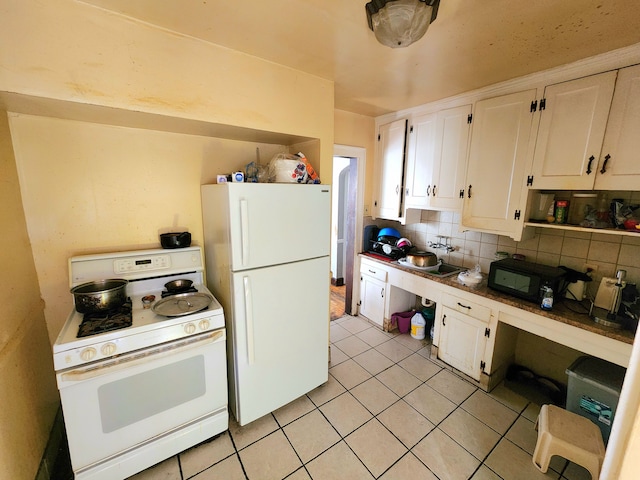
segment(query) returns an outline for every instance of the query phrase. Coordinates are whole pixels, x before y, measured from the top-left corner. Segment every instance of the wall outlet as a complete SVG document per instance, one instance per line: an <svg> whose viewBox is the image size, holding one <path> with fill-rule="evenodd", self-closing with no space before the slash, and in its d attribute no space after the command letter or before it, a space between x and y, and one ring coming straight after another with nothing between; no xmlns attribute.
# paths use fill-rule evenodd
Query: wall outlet
<svg viewBox="0 0 640 480"><path fill-rule="evenodd" d="M367 216L370 214L369 205L366 205L365 203L364 208L364 215Z"/></svg>
<svg viewBox="0 0 640 480"><path fill-rule="evenodd" d="M590 271L595 273L598 269L598 266L594 264L584 264L583 269L584 272Z"/></svg>

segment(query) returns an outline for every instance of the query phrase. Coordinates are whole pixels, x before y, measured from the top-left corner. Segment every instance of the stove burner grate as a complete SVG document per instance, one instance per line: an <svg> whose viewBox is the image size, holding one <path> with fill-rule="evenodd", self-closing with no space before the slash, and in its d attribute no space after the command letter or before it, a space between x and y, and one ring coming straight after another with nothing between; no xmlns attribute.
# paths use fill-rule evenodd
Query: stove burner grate
<svg viewBox="0 0 640 480"><path fill-rule="evenodd" d="M84 314L83 319L79 327L77 338L84 337L128 327L132 325L132 303L129 297L126 302L118 308L107 312L99 313L90 313Z"/></svg>

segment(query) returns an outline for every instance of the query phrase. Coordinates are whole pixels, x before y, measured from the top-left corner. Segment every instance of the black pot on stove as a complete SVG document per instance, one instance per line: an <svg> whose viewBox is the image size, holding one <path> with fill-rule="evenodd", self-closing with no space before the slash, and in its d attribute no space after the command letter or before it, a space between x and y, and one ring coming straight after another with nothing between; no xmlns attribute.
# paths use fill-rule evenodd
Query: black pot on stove
<svg viewBox="0 0 640 480"><path fill-rule="evenodd" d="M160 235L160 241L162 248L168 249L185 248L191 246L191 234L188 232L181 232L177 233L173 232L165 233Z"/></svg>

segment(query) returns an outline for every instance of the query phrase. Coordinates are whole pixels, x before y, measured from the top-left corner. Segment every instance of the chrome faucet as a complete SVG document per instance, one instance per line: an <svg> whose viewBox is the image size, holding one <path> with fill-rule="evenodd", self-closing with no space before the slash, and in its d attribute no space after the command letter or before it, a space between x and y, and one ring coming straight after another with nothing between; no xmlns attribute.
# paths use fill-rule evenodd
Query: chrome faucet
<svg viewBox="0 0 640 480"><path fill-rule="evenodd" d="M447 253L451 252L455 250L455 247L451 246L449 242L449 238L448 237L438 236L438 241L437 243L431 242L429 242L429 247L437 249L441 249L446 251ZM444 238L444 242L443 244L443 240Z"/></svg>

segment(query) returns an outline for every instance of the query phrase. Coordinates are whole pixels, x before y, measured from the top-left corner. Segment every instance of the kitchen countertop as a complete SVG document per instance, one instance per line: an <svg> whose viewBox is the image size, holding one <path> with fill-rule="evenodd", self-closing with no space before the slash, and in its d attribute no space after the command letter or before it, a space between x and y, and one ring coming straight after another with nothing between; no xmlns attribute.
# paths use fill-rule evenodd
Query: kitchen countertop
<svg viewBox="0 0 640 480"><path fill-rule="evenodd" d="M616 340L629 344L633 344L635 331L616 329L599 324L590 319L588 315L589 301L579 302L563 298L555 301L552 311L542 310L537 304L516 298L491 289L487 286L485 273L483 281L477 287L468 287L460 284L457 280L457 274L449 277L440 277L423 272L414 268L401 265L397 261L383 260L363 252L362 256L377 262L451 287L471 293L542 316Z"/></svg>

